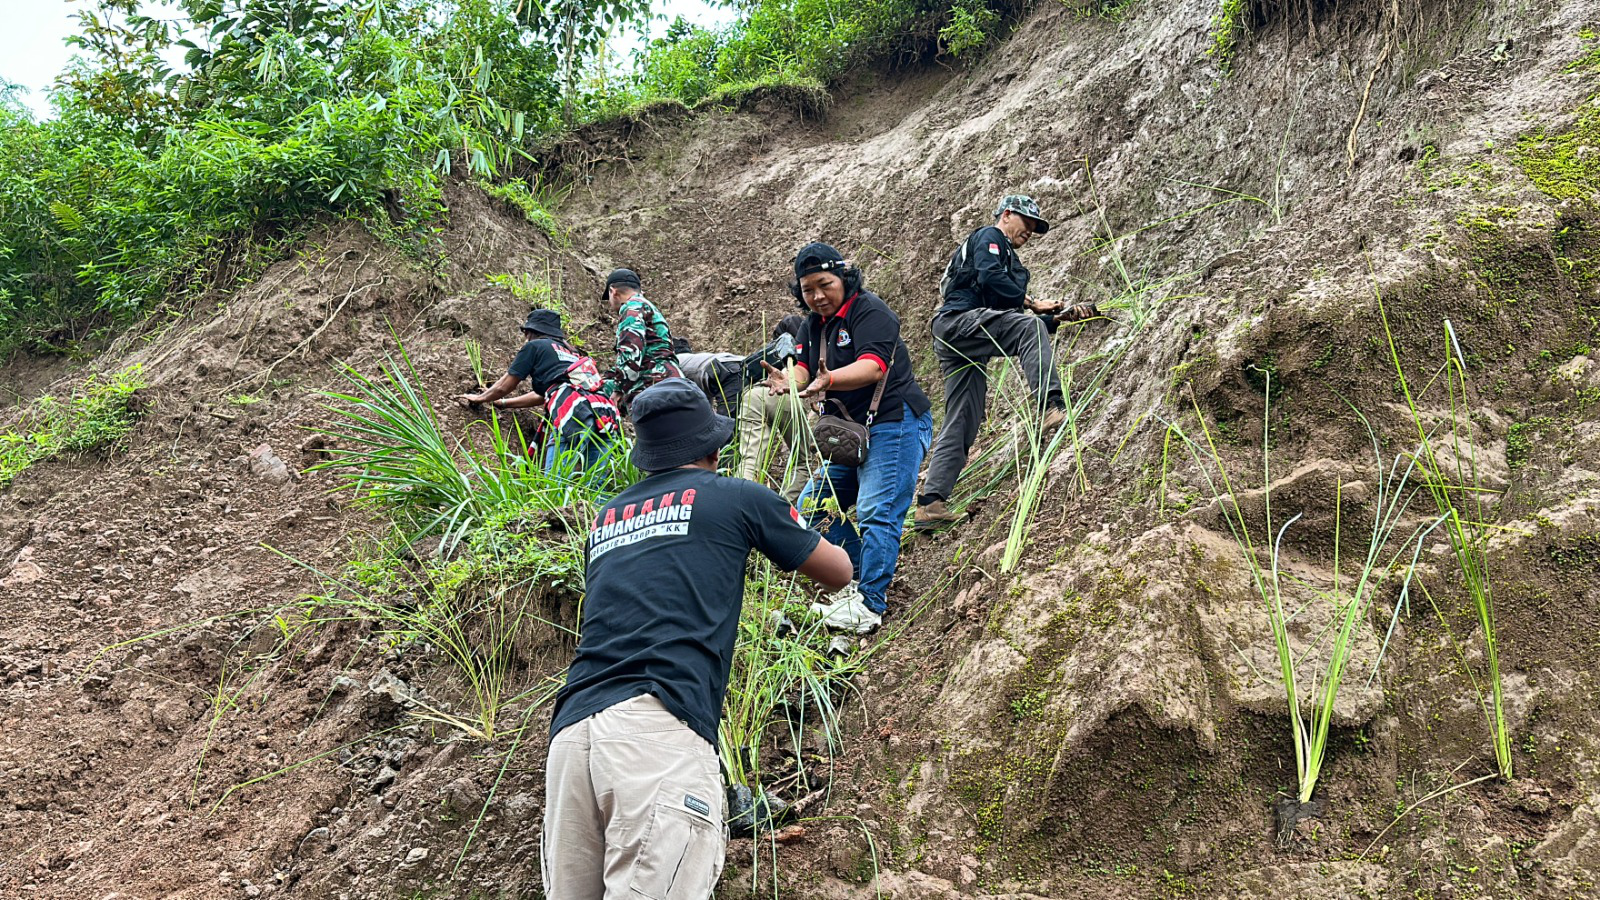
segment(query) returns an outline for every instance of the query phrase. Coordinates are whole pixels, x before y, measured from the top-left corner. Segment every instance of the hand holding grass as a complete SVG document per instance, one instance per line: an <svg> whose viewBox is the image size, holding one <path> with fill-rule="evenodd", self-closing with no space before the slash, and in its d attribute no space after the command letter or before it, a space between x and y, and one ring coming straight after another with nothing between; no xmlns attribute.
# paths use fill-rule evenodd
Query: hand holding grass
<svg viewBox="0 0 1600 900"><path fill-rule="evenodd" d="M1057 312L1056 317L1057 321L1066 324L1082 322L1102 316L1095 303L1082 303Z"/></svg>
<svg viewBox="0 0 1600 900"><path fill-rule="evenodd" d="M1056 314L1060 312L1063 306L1063 301L1048 301L1042 302L1036 301L1030 296L1024 297L1024 306L1030 311L1042 314Z"/></svg>

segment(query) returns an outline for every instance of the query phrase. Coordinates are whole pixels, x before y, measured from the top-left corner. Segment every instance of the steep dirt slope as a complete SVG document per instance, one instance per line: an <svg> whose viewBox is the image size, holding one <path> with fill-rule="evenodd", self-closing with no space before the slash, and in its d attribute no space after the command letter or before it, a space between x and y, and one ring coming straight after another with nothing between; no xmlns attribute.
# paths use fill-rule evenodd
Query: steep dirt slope
<svg viewBox="0 0 1600 900"><path fill-rule="evenodd" d="M0 896L234 897L281 892L318 863L331 883L364 896L393 896L395 877L420 884L433 880L432 867L401 866L413 846L461 849L459 835L428 842L439 796L454 797L453 819L478 814L482 791L446 772L489 769L468 746L409 722L404 713L413 668L430 664L383 651L363 628L336 625L296 636L283 653L273 611L319 586L310 569L337 572L371 530L370 518L329 493L335 481L306 469L323 459L317 428L333 424L317 391L347 389L335 368L340 361L370 373L403 342L452 431L466 423L447 397L471 386L459 336L476 332L492 361L509 355L526 305L486 283L485 274L529 271L580 280L544 235L472 190L454 195L444 262L412 259L348 225L331 226L215 310L197 310L162 331L127 336L102 355L95 368L144 365L143 417L125 454L65 460L28 470L0 500L0 537L6 564L0 597ZM527 858L518 823L496 839L512 846L482 875L491 888L537 882L537 857ZM309 759L314 763L213 809L234 785ZM390 811L404 795L429 812L406 811L398 828ZM432 776L415 792L406 785L425 761ZM382 883L362 887L367 870L382 872ZM53 386L69 391L77 373Z"/></svg>
<svg viewBox="0 0 1600 900"><path fill-rule="evenodd" d="M758 325L784 313L788 256L810 238L839 244L899 312L933 389L927 327L945 254L1008 190L1034 193L1057 225L1023 252L1041 291L1112 302L1112 324L1060 338L1069 356L1121 353L1084 420L1084 484L1073 486L1075 459L1059 460L1017 577L997 573L1008 493L939 545L915 545L903 566L903 602L954 577L867 689L868 736L852 749L859 818L876 837L880 865L927 873L893 881L900 896L1021 891L1050 896L1203 892L1210 895L1585 894L1593 855L1595 753L1594 426L1595 207L1520 164L1519 140L1537 127L1566 130L1593 101L1592 5L1255 8L1257 38L1225 77L1207 57L1209 6L1134 6L1119 23L1062 8L1039 9L1007 44L967 74L913 76L888 89L842 99L822 122L784 114L771 96L727 118L651 121L585 135L561 148L582 183L565 210L596 263L637 266L676 321L742 348ZM1294 768L1281 692L1258 673L1276 668L1265 612L1201 473L1163 426L1204 410L1236 475L1260 485L1264 374L1272 373L1276 523L1305 514L1285 539L1287 569L1308 583L1331 578L1335 488L1344 484L1344 576L1374 511L1372 443L1345 397L1375 423L1386 464L1411 435L1374 297L1387 295L1398 346L1415 389L1443 362L1449 318L1471 367L1476 453L1501 533L1492 553L1518 783L1484 783L1435 801L1358 859L1399 810L1436 788L1492 769L1485 727L1447 635L1421 600L1402 616L1380 672L1368 679L1388 615L1358 634L1321 790L1329 809L1280 852L1274 848L1273 795L1293 792ZM791 892L872 871L862 839L842 823L823 842L826 867L793 877ZM1482 654L1450 559L1434 546L1422 569L1474 665ZM1316 603L1301 616L1296 647L1325 632L1330 610ZM1437 383L1422 405L1432 428L1449 417ZM1098 361L1074 372L1084 391Z"/></svg>
<svg viewBox="0 0 1600 900"><path fill-rule="evenodd" d="M1041 287L1116 305L1111 321L1061 338L1069 357L1122 350L1084 420L1084 488L1065 456L1052 473L1018 576L999 573L1008 489L944 540L912 543L893 595L898 608L939 592L866 674L824 818L793 845L735 844L720 895L786 896L1588 896L1600 842L1596 733L1595 371L1584 354L1596 338L1595 207L1543 194L1513 156L1520 134L1569 127L1595 89L1592 71L1568 69L1600 15L1595 3L1511 7L1314 5L1266 14L1227 76L1207 57L1209 5L1128 6L1120 20L1044 6L970 72L936 70L845 93L825 112L779 90L711 114L660 113L592 129L552 149L552 165L573 182L570 246L558 246L469 189L455 193L444 261L423 265L346 228L333 228L223 305L113 346L94 366L147 365L150 411L126 455L55 462L25 474L0 500L0 897L537 897L541 742L481 744L404 717L407 693L439 687L427 658L390 652L354 625L303 635L281 656L267 611L316 587L313 576L264 544L313 566L338 566L373 525L318 473L319 388L337 387L336 359L369 371L401 337L451 428L465 421L441 399L466 385L459 336L475 335L500 359L523 309L484 275L555 268L576 321L600 320L593 274L613 264L635 265L678 329L705 344L743 349L790 304L781 289L794 248L815 237L841 245L900 313L930 393L937 393L926 329L944 256L1006 190L1034 192L1058 226L1024 253ZM1403 448L1407 429L1375 313L1374 285L1386 295L1409 372L1420 384L1443 357L1442 319L1451 318L1471 360L1479 456L1503 531L1493 559L1519 781L1485 782L1430 802L1358 859L1401 807L1492 766L1484 726L1444 634L1420 602L1402 620L1377 678L1367 683L1380 622L1362 632L1321 792L1330 808L1276 848L1271 802L1295 780L1282 701L1253 673L1273 666L1264 614L1200 471L1179 452L1163 464L1164 426L1197 405L1216 426L1234 473L1259 473L1266 369L1273 373L1274 509L1306 514L1285 540L1291 570L1311 581L1332 569L1334 484L1348 484L1343 521L1371 515L1371 443L1338 394L1371 417L1389 455ZM1423 560L1471 660L1478 645L1441 555ZM48 369L15 368L20 390L37 391ZM559 647L528 662L541 675L565 664ZM498 787L470 849L462 848L492 784Z"/></svg>

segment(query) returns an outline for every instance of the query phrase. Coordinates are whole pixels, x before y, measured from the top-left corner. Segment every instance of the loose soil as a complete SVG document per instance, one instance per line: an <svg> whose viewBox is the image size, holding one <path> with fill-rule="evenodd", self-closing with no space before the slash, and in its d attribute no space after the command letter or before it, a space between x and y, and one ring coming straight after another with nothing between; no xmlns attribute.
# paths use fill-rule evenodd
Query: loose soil
<svg viewBox="0 0 1600 900"><path fill-rule="evenodd" d="M337 222L252 284L119 338L85 366L17 359L0 376L18 400L68 389L86 372L145 365L147 411L125 449L40 463L0 494L0 896L52 898L538 897L544 711L530 716L527 737L482 742L410 715L412 698L458 690L425 649L392 647L355 622L296 631L272 613L317 589L381 527L320 471L333 419L318 391L340 387L339 363L370 373L403 342L447 428L459 434L468 417L445 399L472 385L461 338L479 339L492 366L510 357L525 305L486 276L529 271L558 284L576 333L593 349L609 345L597 280L613 264L636 268L676 329L706 348L745 350L793 305L783 288L795 247L824 238L857 260L898 313L928 392L939 392L926 324L946 255L1005 192L1034 193L1055 225L1022 251L1039 290L1105 304L1112 320L1059 338L1068 359L1132 340L1082 421L1083 457L1056 462L1016 575L999 567L1014 489L1008 482L944 537L911 539L890 599L904 627L857 679L827 793L783 842L735 840L718 897L1590 897L1600 852L1596 683L1600 628L1600 368L1595 363L1600 210L1544 195L1518 165L1517 138L1537 127L1562 129L1594 94L1593 76L1570 70L1600 4L1264 7L1227 74L1207 54L1212 6L1040 7L971 67L860 79L823 106L808 92L762 91L719 110L646 112L550 148L547 174L573 185L557 242L468 186L453 188L441 255L417 260ZM1399 589L1393 580L1358 637L1316 800L1324 806L1279 836L1275 804L1294 793L1294 762L1265 613L1202 468L1167 440L1166 423L1211 426L1253 532L1266 533L1261 448L1271 441L1274 526L1303 514L1284 539L1284 569L1306 583L1349 576L1376 504L1372 440L1346 400L1370 419L1384 466L1414 440L1377 310L1380 294L1413 391L1443 362L1450 319L1473 381L1463 405L1496 533L1490 556L1517 780L1481 780L1398 813L1440 789L1490 773L1494 754L1464 665L1481 665L1481 634L1445 551L1427 545L1417 567L1433 603L1413 596L1374 666ZM572 648L553 635L522 648L528 679L559 672ZM1293 639L1312 656L1329 610L1310 602ZM1449 422L1451 406L1436 385L1421 402L1429 423ZM1149 325L1132 335L1129 298L1152 307ZM570 622L573 598L551 594L546 614Z"/></svg>

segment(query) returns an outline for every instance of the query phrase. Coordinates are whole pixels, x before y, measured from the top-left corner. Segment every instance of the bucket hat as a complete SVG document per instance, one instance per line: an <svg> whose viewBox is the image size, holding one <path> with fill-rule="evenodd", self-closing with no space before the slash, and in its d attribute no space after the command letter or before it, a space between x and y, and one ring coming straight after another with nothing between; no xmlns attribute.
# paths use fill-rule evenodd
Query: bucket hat
<svg viewBox="0 0 1600 900"><path fill-rule="evenodd" d="M521 325L521 330L565 340L567 335L562 326L559 313L554 310L535 308L530 311L525 322Z"/></svg>
<svg viewBox="0 0 1600 900"><path fill-rule="evenodd" d="M705 457L727 444L735 430L735 420L713 411L704 393L694 383L682 378L668 378L646 389L632 402L631 413L635 428L635 442L630 455L635 466L646 472L660 472L688 464Z"/></svg>

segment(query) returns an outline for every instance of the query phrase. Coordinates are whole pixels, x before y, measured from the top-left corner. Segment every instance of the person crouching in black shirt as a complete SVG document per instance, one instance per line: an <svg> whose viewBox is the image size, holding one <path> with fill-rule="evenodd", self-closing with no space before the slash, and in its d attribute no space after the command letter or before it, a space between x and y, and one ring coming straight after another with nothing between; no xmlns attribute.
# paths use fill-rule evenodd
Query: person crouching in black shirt
<svg viewBox="0 0 1600 900"><path fill-rule="evenodd" d="M621 414L602 389L603 380L594 361L571 347L556 310L532 309L521 329L526 340L503 377L477 394L463 394L456 400L470 409L487 402L497 409L544 408L546 412L544 468L549 471L565 451L578 452L585 469L594 466L606 451L621 435ZM530 391L514 397L507 397L526 378L530 383Z"/></svg>
<svg viewBox="0 0 1600 900"><path fill-rule="evenodd" d="M717 475L718 453L734 433L733 419L714 413L701 390L683 378L667 378L641 392L630 406L636 434L631 460L650 476L617 495L595 516L587 540L586 590L578 650L554 705L542 844L544 889L549 900L596 900L626 897L709 898L725 860L724 795L716 745L744 592L746 560L754 548L783 570L798 572L832 590L848 584L852 572L847 554L803 525L795 508L759 483Z"/></svg>

